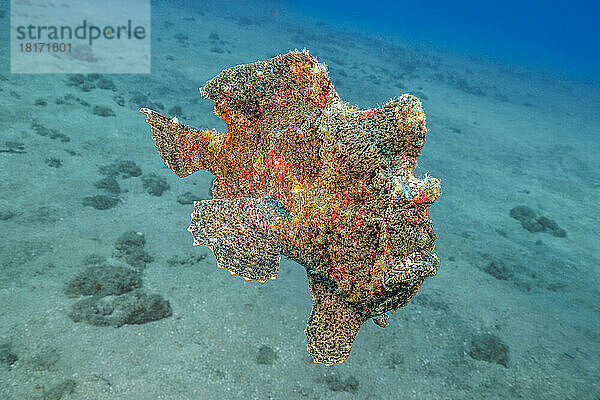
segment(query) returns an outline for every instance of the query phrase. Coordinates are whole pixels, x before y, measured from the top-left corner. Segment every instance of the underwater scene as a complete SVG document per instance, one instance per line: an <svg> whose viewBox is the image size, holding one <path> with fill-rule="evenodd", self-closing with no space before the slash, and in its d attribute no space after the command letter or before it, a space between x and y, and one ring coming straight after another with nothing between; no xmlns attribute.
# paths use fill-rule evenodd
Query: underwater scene
<svg viewBox="0 0 600 400"><path fill-rule="evenodd" d="M600 399L600 46L598 24L600 5L592 1L391 2L263 0L259 1L107 0L0 0L0 400L217 399Z"/></svg>

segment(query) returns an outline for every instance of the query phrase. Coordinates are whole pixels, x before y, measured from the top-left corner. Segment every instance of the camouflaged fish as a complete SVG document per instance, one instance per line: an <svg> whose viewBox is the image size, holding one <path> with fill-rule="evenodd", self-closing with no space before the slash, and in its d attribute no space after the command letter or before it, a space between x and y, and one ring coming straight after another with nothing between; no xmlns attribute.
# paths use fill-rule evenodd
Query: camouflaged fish
<svg viewBox="0 0 600 400"><path fill-rule="evenodd" d="M407 305L426 278L436 274L439 261L433 250L436 237L427 211L440 195L440 180L431 177L415 178L414 169L426 136L425 114L418 98L407 93L377 108L361 111L341 100L328 76L327 69L306 51L292 51L284 55L224 70L200 89L203 96L214 101L214 112L227 123L228 133L193 128L146 108L140 109L147 117L158 152L167 166L181 178L200 170L207 170L216 176L212 189L213 199L194 202L190 231L196 245L204 245L212 250L219 266L245 279L263 282L277 277L280 254L306 267L313 306L306 330L308 350L316 362L331 365L345 361L361 324L370 318L383 327L388 325L388 313Z"/></svg>

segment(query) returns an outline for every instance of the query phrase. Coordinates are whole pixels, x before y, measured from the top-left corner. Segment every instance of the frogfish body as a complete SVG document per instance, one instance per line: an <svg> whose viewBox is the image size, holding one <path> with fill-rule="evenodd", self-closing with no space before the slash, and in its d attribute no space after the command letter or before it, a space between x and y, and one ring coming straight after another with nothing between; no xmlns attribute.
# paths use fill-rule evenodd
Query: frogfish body
<svg viewBox="0 0 600 400"><path fill-rule="evenodd" d="M181 178L200 170L207 170L216 176L212 190L214 199L195 202L190 227L195 245L208 246L214 254L218 265L245 279L263 282L277 277L280 254L306 267L313 306L306 330L308 349L315 362L332 365L346 360L357 332L367 319L372 318L380 326L388 326L388 313L408 304L426 278L436 274L440 260L433 251L436 237L427 210L440 196L440 180L431 177L415 178L414 168L426 137L425 113L418 97L405 94L371 110L358 110L339 98L324 66L306 51L292 51L284 55L224 70L200 89L203 96L214 101L214 113L226 122L229 131L198 130L146 108L140 109L147 117L158 152L167 166Z"/></svg>

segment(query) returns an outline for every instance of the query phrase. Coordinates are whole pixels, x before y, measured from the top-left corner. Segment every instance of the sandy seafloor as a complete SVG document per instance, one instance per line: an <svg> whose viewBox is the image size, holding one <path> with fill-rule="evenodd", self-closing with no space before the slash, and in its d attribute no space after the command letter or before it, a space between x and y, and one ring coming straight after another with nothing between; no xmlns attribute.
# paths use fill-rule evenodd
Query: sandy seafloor
<svg viewBox="0 0 600 400"><path fill-rule="evenodd" d="M600 321L599 294L600 94L599 88L526 69L488 63L365 34L346 34L325 24L259 11L204 8L201 13L155 4L153 10L152 75L105 75L116 84L114 90L95 89L85 92L69 84L68 75L10 75L6 51L1 54L0 101L0 149L18 151L0 153L0 210L6 219L0 220L0 344L6 349L0 365L0 399L517 399L597 399L600 395ZM262 285L243 280L215 267L215 259L206 248L192 247L187 227L192 206L179 204L176 197L188 191L207 199L212 177L204 172L180 180L163 165L133 97L143 95L166 110L181 106L181 120L192 126L223 129L225 124L212 114L212 102L201 98L197 89L225 67L271 57L295 48L306 48L329 67L330 75L342 98L361 107L375 106L407 91L422 97L430 131L419 162L419 174L428 173L443 180L443 195L429 211L438 235L436 250L442 261L438 275L429 279L411 304L393 315L386 330L368 321L360 331L347 363L330 368L311 363L303 331L312 306L303 266L283 259L278 279ZM85 268L84 260L91 255L104 256L111 265L127 265L113 253L117 237L130 229L145 234L145 250L155 259L143 269L144 290L170 300L173 317L140 325L100 327L73 322L68 315L75 300L62 292L66 281ZM122 160L133 160L145 175L153 173L165 178L170 188L159 197L146 193L141 176L118 180L122 190L118 206L103 211L82 204L82 198L102 193L93 183L102 178L98 168ZM520 204L552 219L568 234L564 237L526 230L508 212ZM507 364L472 358L474 340L488 334L507 347ZM70 94L91 104L56 104L56 99ZM96 104L110 107L116 116L102 117L91 112ZM51 129L63 135L37 135L31 123ZM175 256L190 262L168 263ZM123 107L115 103L117 95L125 100ZM5 14L2 35L7 39Z"/></svg>

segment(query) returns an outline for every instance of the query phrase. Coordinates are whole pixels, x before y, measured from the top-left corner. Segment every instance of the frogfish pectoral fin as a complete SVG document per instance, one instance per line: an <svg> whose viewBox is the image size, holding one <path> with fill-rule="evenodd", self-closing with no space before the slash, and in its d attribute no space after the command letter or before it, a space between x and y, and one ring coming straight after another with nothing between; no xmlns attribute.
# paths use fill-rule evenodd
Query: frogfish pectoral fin
<svg viewBox="0 0 600 400"><path fill-rule="evenodd" d="M194 237L194 245L203 245L209 247L214 254L219 268L224 268L234 275L239 275L246 280L255 280L262 282L276 278L280 264L279 256L281 247L279 236L272 228L277 222L277 215L262 199L237 198L233 199L219 199L195 201L191 223L188 229Z"/></svg>
<svg viewBox="0 0 600 400"><path fill-rule="evenodd" d="M185 177L196 171L203 169L214 173L217 165L218 156L227 135L216 131L208 130L199 130L180 123L176 118L171 119L155 111L143 107L140 111L147 115L147 122L151 127L152 137L159 153L165 164L179 177Z"/></svg>
<svg viewBox="0 0 600 400"><path fill-rule="evenodd" d="M309 284L313 302L313 307L305 331L307 337L308 351L316 363L321 363L330 366L336 363L343 363L349 355L355 337L366 318L334 294L327 284L316 279L309 273Z"/></svg>

